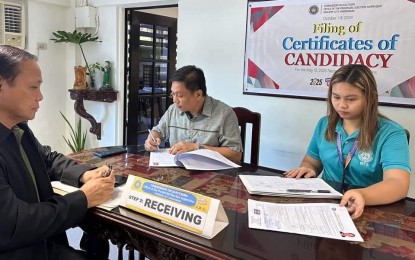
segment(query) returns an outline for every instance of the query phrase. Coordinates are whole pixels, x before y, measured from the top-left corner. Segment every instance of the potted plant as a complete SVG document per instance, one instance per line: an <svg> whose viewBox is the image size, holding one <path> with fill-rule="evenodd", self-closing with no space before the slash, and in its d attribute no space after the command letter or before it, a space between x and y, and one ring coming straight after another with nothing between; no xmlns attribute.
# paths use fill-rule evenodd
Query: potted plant
<svg viewBox="0 0 415 260"><path fill-rule="evenodd" d="M80 117L76 125L75 130L73 127L66 117L65 117L61 111L60 112L60 113L66 122L69 126L71 130L71 139L63 137L65 141L72 151L72 152L76 152L83 151L85 147L85 144L87 132L88 131L82 132L82 128L81 119Z"/></svg>
<svg viewBox="0 0 415 260"><path fill-rule="evenodd" d="M55 38L53 38L49 39L53 41L56 43L72 43L77 44L80 48L86 66L85 66L90 76L91 84L93 87L95 84L94 79L92 76L93 74L90 66L88 63L83 50L82 45L83 43L88 42L102 42L97 38L99 37L94 37L89 33L85 33L79 32L75 30L72 32L68 32L59 30L57 31L52 33Z"/></svg>
<svg viewBox="0 0 415 260"><path fill-rule="evenodd" d="M98 70L104 72L105 72L105 68L102 66L101 66L99 62L96 62L88 65L89 75L90 75L92 88L95 87L95 78L96 70Z"/></svg>

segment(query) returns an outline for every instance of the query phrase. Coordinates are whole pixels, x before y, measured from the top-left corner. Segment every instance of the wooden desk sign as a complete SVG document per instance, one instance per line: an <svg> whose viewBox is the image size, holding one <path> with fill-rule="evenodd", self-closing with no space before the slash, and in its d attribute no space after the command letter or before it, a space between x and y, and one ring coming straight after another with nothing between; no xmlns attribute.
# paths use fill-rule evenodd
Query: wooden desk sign
<svg viewBox="0 0 415 260"><path fill-rule="evenodd" d="M121 200L120 205L127 208L158 219L177 227L206 238L211 239L227 226L229 222L220 200L212 198L188 191L132 175L129 175Z"/></svg>

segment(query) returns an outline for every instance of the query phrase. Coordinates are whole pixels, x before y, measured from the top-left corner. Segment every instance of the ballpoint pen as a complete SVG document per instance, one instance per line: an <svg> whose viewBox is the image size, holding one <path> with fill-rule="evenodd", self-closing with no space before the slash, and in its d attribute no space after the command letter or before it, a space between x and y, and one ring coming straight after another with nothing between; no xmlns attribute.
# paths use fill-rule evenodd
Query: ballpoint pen
<svg viewBox="0 0 415 260"><path fill-rule="evenodd" d="M112 165L110 164L105 164L108 166L108 170L103 173L102 172L102 177L108 177L110 174L112 170Z"/></svg>
<svg viewBox="0 0 415 260"><path fill-rule="evenodd" d="M157 142L154 136L153 135L151 130L149 128L148 131L150 135L150 137L151 137L153 141L157 143ZM157 145L157 149L159 149L159 145Z"/></svg>
<svg viewBox="0 0 415 260"><path fill-rule="evenodd" d="M298 189L288 189L285 191L289 192L298 193L330 193L330 190L314 190Z"/></svg>

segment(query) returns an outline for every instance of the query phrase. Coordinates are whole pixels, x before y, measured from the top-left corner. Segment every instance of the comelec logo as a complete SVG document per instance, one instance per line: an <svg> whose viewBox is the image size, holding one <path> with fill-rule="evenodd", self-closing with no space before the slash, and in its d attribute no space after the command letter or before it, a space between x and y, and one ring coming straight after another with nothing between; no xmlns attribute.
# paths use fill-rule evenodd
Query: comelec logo
<svg viewBox="0 0 415 260"><path fill-rule="evenodd" d="M319 11L319 7L316 5L312 5L309 9L309 13L313 15L317 14Z"/></svg>
<svg viewBox="0 0 415 260"><path fill-rule="evenodd" d="M134 184L134 187L135 189L139 189L140 188L142 184L140 180L136 180Z"/></svg>

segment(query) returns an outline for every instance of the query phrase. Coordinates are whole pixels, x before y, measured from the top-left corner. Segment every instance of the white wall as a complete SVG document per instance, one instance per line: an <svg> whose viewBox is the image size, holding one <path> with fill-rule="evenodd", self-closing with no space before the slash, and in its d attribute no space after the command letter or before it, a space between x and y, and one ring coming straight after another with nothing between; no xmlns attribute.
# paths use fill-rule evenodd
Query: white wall
<svg viewBox="0 0 415 260"><path fill-rule="evenodd" d="M60 29L65 29L67 25L67 13L69 6L51 4L40 1L28 1L28 19L27 50L33 54L38 55L38 62L42 71L43 83L41 87L44 98L40 104L40 108L36 116L35 120L28 122L41 143L48 144L55 150L63 152L67 152L66 144L64 142L62 135L66 134L66 130L64 121L59 113L61 110L65 115L67 104L71 104L66 97L68 92L67 71L67 49L65 45L53 43L49 40L52 36L51 32ZM42 42L47 43L47 50L36 51L36 42ZM73 114L68 116L73 118Z"/></svg>
<svg viewBox="0 0 415 260"><path fill-rule="evenodd" d="M298 165L304 154L317 121L326 111L326 105L324 101L318 101L299 99L249 95L243 95L243 73L247 1L237 0L211 0L207 1L187 0L180 0L178 16L178 66L189 64L194 64L201 67L205 72L207 80L208 93L232 106L244 106L262 114L260 161L260 165L281 169L289 169ZM117 1L119 6L112 1L102 0L90 0L90 5L98 6L101 19L101 26L99 35L103 42L99 44L93 43L88 48L88 60L95 61L109 60L113 62L113 68L115 88L120 91L118 96L119 100L112 104L87 101L85 107L97 120L103 123L103 130L102 141L98 142L90 135L91 146L100 146L117 144L121 143L122 127L123 82L124 28L124 7L174 4L175 1L137 1L131 0ZM380 111L403 125L415 138L415 120L409 120L414 113L414 109L381 106ZM47 26L60 26L48 24L45 29L44 23L36 22L35 25L41 26L43 35L55 30ZM41 125L35 125L42 138L49 141L49 135L43 135ZM45 70L49 73L62 70L55 65L49 65L55 69ZM410 197L415 197L415 185L411 186ZM412 139L410 147L411 155L414 154L414 142ZM415 159L411 156L411 165L415 172ZM52 85L46 84L49 91L53 96ZM62 104L51 104L50 111L56 110L55 106ZM67 70L67 77L72 74L70 66ZM43 122L51 122L43 114ZM48 13L53 13L57 7L52 10L42 10ZM51 75L51 81L60 79ZM47 15L43 14L39 19L46 19ZM65 89L56 94L63 95ZM53 63L55 55L50 55ZM73 109L68 106L67 111ZM56 117L57 123L61 119Z"/></svg>
<svg viewBox="0 0 415 260"><path fill-rule="evenodd" d="M74 112L74 100L71 100L68 90L72 88L74 80L73 65L85 65L78 45L67 43L56 44L48 39L53 38L52 32L59 30L71 31L75 29L74 1L62 1L36 0L28 2L28 44L26 50L38 56L43 78L42 91L44 98L34 121L28 122L41 143L50 145L53 149L66 154L71 152L63 139L62 135L69 138L70 132L59 112L60 111L66 115L70 122L74 125L80 117ZM119 57L123 56L123 51L118 48L124 42L118 40L124 37L123 30L119 36L123 23L116 23L120 9L114 6L100 8L101 26L106 29L98 34L103 43L87 43L83 45L86 57L89 62L99 61L102 65L106 59L111 61L114 76L112 82L115 89L123 88L123 80L120 76L123 72L123 65L119 68ZM83 128L88 131L86 148L122 144L122 115L123 93L119 93L117 102L111 103L84 101L85 110L102 124L102 138L99 142L94 134L89 133L90 124L87 120L82 119ZM47 50L36 50L36 42L47 42ZM107 15L111 19L106 19Z"/></svg>
<svg viewBox="0 0 415 260"><path fill-rule="evenodd" d="M102 42L100 43L85 43L84 48L85 55L88 63L92 63L99 62L102 66L106 60L111 61L112 73L112 86L115 90L119 91L117 101L112 103L89 101L84 101L85 110L94 117L96 121L101 123L101 141L97 140L95 135L89 135L88 143L89 147L107 146L118 145L122 144L123 105L124 101L123 90L123 78L124 70L123 57L124 35L123 25L124 18L120 9L115 6L107 6L99 8L98 12L100 24L100 29L97 35ZM97 89L101 86L103 82L97 82ZM93 28L87 31L93 33ZM89 128L89 121L87 123Z"/></svg>

